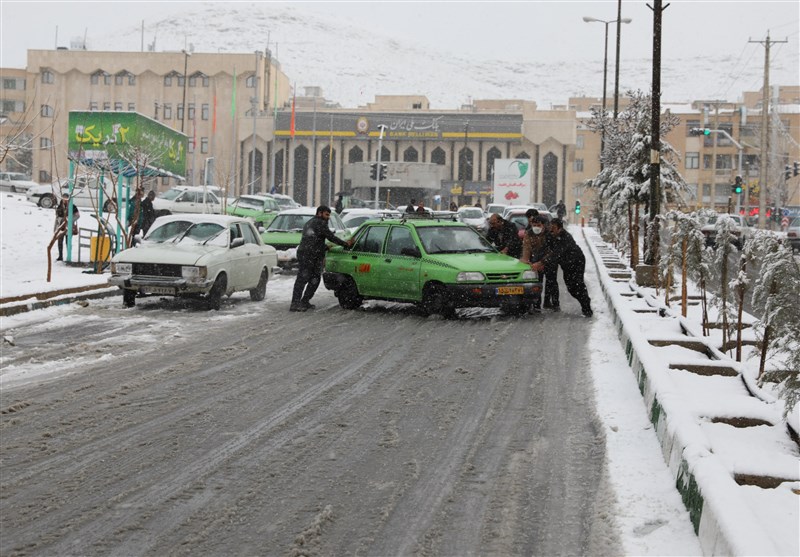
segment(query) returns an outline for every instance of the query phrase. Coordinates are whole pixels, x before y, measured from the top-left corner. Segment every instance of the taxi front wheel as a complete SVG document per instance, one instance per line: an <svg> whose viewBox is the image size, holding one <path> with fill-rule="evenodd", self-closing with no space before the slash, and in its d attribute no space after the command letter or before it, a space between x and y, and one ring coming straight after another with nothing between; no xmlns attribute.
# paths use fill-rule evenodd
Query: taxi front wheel
<svg viewBox="0 0 800 557"><path fill-rule="evenodd" d="M361 306L363 300L359 294L356 286L352 279L348 279L345 283L340 286L335 293L342 308L350 310L355 309Z"/></svg>
<svg viewBox="0 0 800 557"><path fill-rule="evenodd" d="M427 315L438 313L447 318L455 317L456 311L453 305L447 298L445 290L442 286L432 285L427 287L423 295L423 299L421 304L421 308Z"/></svg>

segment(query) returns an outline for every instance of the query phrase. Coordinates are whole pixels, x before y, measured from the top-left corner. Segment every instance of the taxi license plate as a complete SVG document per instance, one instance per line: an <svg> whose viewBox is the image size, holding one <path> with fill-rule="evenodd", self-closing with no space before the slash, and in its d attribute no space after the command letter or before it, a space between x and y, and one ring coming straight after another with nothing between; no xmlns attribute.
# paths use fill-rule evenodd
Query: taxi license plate
<svg viewBox="0 0 800 557"><path fill-rule="evenodd" d="M524 294L524 287L520 286L515 286L511 287L497 287L497 295L520 295Z"/></svg>
<svg viewBox="0 0 800 557"><path fill-rule="evenodd" d="M175 295L175 289L170 287L146 287L144 292L151 294L166 294Z"/></svg>

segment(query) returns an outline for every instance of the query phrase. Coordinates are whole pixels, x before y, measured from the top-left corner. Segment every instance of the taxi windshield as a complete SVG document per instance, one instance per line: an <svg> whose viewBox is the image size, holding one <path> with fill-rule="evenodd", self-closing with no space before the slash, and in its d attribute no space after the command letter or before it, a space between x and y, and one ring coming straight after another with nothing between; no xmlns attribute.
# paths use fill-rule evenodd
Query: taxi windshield
<svg viewBox="0 0 800 557"><path fill-rule="evenodd" d="M246 209L250 209L259 210L263 209L265 204L263 200L258 198L250 197L246 197L242 196L236 201L235 206L241 208Z"/></svg>
<svg viewBox="0 0 800 557"><path fill-rule="evenodd" d="M441 226L442 227L433 226L429 227L417 227L417 233L427 254L460 253L478 253L495 251L484 238L473 229L469 227Z"/></svg>

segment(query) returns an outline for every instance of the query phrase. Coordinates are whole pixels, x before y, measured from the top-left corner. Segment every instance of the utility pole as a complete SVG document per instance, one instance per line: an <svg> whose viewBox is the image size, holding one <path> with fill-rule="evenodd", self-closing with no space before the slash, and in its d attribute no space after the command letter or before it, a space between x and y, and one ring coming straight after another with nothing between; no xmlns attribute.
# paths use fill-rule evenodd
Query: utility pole
<svg viewBox="0 0 800 557"><path fill-rule="evenodd" d="M184 61L183 90L182 110L181 127L181 133L184 133L185 124L187 113L186 101L186 97L188 78L187 74L188 70L188 59L191 54L185 49L181 52L183 52L185 60Z"/></svg>
<svg viewBox="0 0 800 557"><path fill-rule="evenodd" d="M761 148L759 168L759 209L758 226L762 229L766 229L766 192L769 155L768 128L769 130L769 58L770 48L772 44L781 43L786 43L788 40L778 41L771 41L768 31L767 36L765 41L757 41L749 40L748 42L762 44L765 48L764 78L762 94L762 115Z"/></svg>
<svg viewBox="0 0 800 557"><path fill-rule="evenodd" d="M650 234L646 235L650 249L646 251L645 264L653 267L653 274L656 278L659 260L658 253L660 238L657 219L660 212L661 189L660 178L660 151L661 147L660 138L660 81L662 13L669 5L662 6L662 0L655 0L651 9L654 15L653 36L653 58L651 104L651 146L649 171L650 181L649 210L648 226Z"/></svg>
<svg viewBox="0 0 800 557"><path fill-rule="evenodd" d="M376 172L375 189L375 209L379 209L379 193L380 181L382 158L382 142L387 125L382 124L378 126L380 130L379 140L378 147L378 164Z"/></svg>
<svg viewBox="0 0 800 557"><path fill-rule="evenodd" d="M270 193L276 191L275 181L276 165L277 157L276 153L277 149L277 142L274 131L277 127L277 99L278 77L277 61L278 49L278 44L276 43L275 49L276 47L275 57L270 59L270 65L272 59L274 59L276 68L275 73L275 82L273 98L273 129L272 152L272 162L270 170Z"/></svg>
<svg viewBox="0 0 800 557"><path fill-rule="evenodd" d="M321 191L319 196L316 195L317 191L317 131L316 127L317 121L317 98L316 91L314 91L313 103L312 132L312 169L311 192L311 204L312 206L321 204L315 202L315 199L320 200L321 198Z"/></svg>
<svg viewBox="0 0 800 557"><path fill-rule="evenodd" d="M261 51L255 51L256 59L254 78L254 94L251 100L251 104L253 116L253 126L251 142L250 180L248 191L250 194L256 193L255 180L255 164L256 142L256 118L259 101L259 66L261 55Z"/></svg>
<svg viewBox="0 0 800 557"><path fill-rule="evenodd" d="M618 0L618 12L616 20L617 22L616 47L615 72L614 104L613 115L613 119L616 120L618 115L619 81L620 54L621 38L621 23L627 23L631 20L623 21L621 16L622 0ZM604 87L604 118L605 116L605 85Z"/></svg>

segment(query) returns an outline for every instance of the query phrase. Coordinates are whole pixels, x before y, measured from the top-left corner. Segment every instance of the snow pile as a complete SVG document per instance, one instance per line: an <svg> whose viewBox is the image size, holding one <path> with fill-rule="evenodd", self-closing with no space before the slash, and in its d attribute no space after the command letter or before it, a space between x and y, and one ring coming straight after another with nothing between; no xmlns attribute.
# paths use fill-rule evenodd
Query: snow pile
<svg viewBox="0 0 800 557"><path fill-rule="evenodd" d="M653 289L638 287L618 269L619 257L611 247L604 244L595 231L586 229L584 233L599 269L604 294L614 315L615 324L661 444L664 457L676 481L706 554L800 555L800 510L797 503L797 492L800 488L800 470L797 445L789 436L781 402L756 386L757 361L736 362L715 347L723 343L718 329L709 338L700 335L701 312L699 304L690 305L685 319L663 305ZM797 410L791 419L796 426Z"/></svg>

